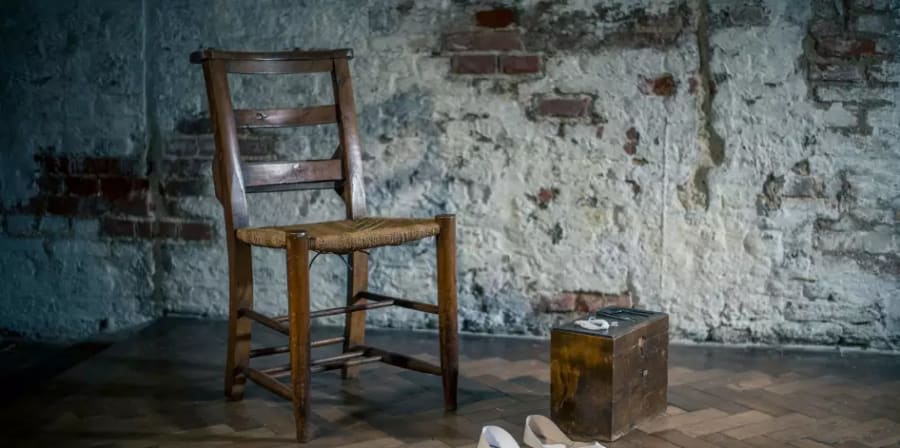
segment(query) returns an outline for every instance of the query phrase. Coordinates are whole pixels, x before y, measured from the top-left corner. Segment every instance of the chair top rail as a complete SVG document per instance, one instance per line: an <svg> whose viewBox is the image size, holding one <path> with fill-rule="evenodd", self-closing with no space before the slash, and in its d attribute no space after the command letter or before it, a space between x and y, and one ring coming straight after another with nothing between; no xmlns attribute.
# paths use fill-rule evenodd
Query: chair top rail
<svg viewBox="0 0 900 448"><path fill-rule="evenodd" d="M191 53L190 58L191 63L202 63L209 60L244 61L310 61L336 59L349 59L353 57L352 49L318 50L302 50L296 49L287 51L271 52L258 52L226 51L208 48Z"/></svg>

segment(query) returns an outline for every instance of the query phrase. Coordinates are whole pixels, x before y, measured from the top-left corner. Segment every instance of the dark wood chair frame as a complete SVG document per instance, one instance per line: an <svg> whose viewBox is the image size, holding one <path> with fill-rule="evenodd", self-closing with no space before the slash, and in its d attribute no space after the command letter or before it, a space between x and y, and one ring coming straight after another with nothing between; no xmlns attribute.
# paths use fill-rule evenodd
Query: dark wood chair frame
<svg viewBox="0 0 900 448"><path fill-rule="evenodd" d="M224 394L231 400L241 400L247 378L283 397L292 400L298 441L310 439L309 418L311 373L340 369L345 378L356 376L360 365L378 361L442 377L445 409L455 410L457 403L458 358L455 215L441 215L434 218L441 229L436 237L438 305L384 296L367 291L368 254L361 250L349 253L348 270L347 306L311 312L309 287L310 237L304 231L288 235L286 247L288 316L268 317L253 309L253 286L251 245L238 239L234 231L249 226L247 193L304 189L334 189L343 197L348 221L366 216L366 208L360 142L348 60L353 57L350 49L328 51L234 52L209 49L190 54L192 63L202 64L214 131L216 151L213 166L216 195L224 209L228 258L230 305ZM228 83L228 73L254 74L331 73L335 104L291 109L234 109ZM332 159L285 163L242 163L239 152L237 128L304 126L336 122L339 133L339 147ZM440 367L411 357L365 345L365 310L391 305L439 315ZM314 341L310 337L311 318L346 314L344 336ZM288 346L251 348L251 328L254 321L289 336ZM260 370L249 367L250 358L289 352L289 365ZM311 348L343 343L343 353L329 358L312 360ZM290 387L277 380L290 375Z"/></svg>

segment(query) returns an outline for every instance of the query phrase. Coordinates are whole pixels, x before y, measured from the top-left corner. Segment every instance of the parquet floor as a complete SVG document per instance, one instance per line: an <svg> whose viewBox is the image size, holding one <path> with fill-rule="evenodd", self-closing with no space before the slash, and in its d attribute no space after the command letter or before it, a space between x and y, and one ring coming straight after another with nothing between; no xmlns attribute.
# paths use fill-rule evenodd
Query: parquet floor
<svg viewBox="0 0 900 448"><path fill-rule="evenodd" d="M135 336L115 344L13 400L6 400L0 414L0 447L229 447L296 447L289 403L251 384L243 402L225 402L221 394L224 323L172 318L161 320ZM900 357L895 356L673 346L670 353L668 413L646 423L609 447L686 448L821 447L900 447ZM313 409L317 438L307 447L474 447L481 425L497 424L520 438L525 415L548 412L549 374L547 342L533 340L483 337L463 337L459 410L454 414L443 413L439 378L377 364L364 368L359 380L342 381L336 371L315 376ZM436 353L435 335L424 333L372 331L369 342L423 357ZM278 343L280 336L256 330L261 342ZM5 383L3 387L14 391L18 384Z"/></svg>

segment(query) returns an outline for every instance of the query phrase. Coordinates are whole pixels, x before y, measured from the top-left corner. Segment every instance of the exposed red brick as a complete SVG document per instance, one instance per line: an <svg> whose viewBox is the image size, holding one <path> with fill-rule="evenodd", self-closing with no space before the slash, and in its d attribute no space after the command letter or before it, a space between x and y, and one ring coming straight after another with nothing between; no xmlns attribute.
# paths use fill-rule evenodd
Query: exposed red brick
<svg viewBox="0 0 900 448"><path fill-rule="evenodd" d="M477 25L482 27L497 28L503 28L509 26L514 22L515 14L513 10L506 8L499 8L494 10L480 11L476 13L475 17Z"/></svg>
<svg viewBox="0 0 900 448"><path fill-rule="evenodd" d="M540 205L546 205L550 203L555 197L556 193L553 189L547 188L541 188L537 197Z"/></svg>
<svg viewBox="0 0 900 448"><path fill-rule="evenodd" d="M635 154L640 138L640 134L633 126L626 131L626 136L627 140L623 147L626 154L631 155Z"/></svg>
<svg viewBox="0 0 900 448"><path fill-rule="evenodd" d="M80 164L79 172L86 174L92 174L100 176L119 176L123 174L122 166L119 159L105 157L97 158L89 157L83 159Z"/></svg>
<svg viewBox="0 0 900 448"><path fill-rule="evenodd" d="M596 134L595 134L598 139L602 138L604 133L604 127L602 126L598 126L596 129Z"/></svg>
<svg viewBox="0 0 900 448"><path fill-rule="evenodd" d="M103 196L112 201L123 199L136 192L143 192L149 189L149 181L145 178L119 177L110 177L101 179L101 192Z"/></svg>
<svg viewBox="0 0 900 448"><path fill-rule="evenodd" d="M676 91L676 83L673 76L667 73L658 77L650 79L643 79L639 90L645 95L668 96L674 95Z"/></svg>
<svg viewBox="0 0 900 448"><path fill-rule="evenodd" d="M173 220L162 220L156 222L153 234L153 238L172 239L177 239L179 235L181 223Z"/></svg>
<svg viewBox="0 0 900 448"><path fill-rule="evenodd" d="M196 241L206 241L213 239L213 230L210 224L202 222L183 222L169 219L161 220L138 219L127 217L104 217L101 222L101 235L115 237L149 239L153 238L170 239L178 239Z"/></svg>
<svg viewBox="0 0 900 448"><path fill-rule="evenodd" d="M99 190L99 179L92 177L67 177L65 180L66 189L69 194L80 196L92 196L98 194Z"/></svg>
<svg viewBox="0 0 900 448"><path fill-rule="evenodd" d="M196 241L205 241L212 240L214 235L213 228L212 226L206 223L198 222L183 222L180 226L178 237L183 240Z"/></svg>
<svg viewBox="0 0 900 448"><path fill-rule="evenodd" d="M541 69L541 60L540 56L534 55L525 55L523 56L500 56L499 61L502 72L506 74L527 74L540 73Z"/></svg>
<svg viewBox="0 0 900 448"><path fill-rule="evenodd" d="M557 294L551 297L544 298L541 303L541 311L553 313L577 312L586 313L591 313L608 306L631 307L634 305L629 292L615 293L569 291L565 291Z"/></svg>
<svg viewBox="0 0 900 448"><path fill-rule="evenodd" d="M73 216L78 215L80 211L80 200L75 197L56 196L46 197L46 212L50 214L58 215Z"/></svg>
<svg viewBox="0 0 900 448"><path fill-rule="evenodd" d="M49 197L42 196L38 196L30 199L25 203L20 203L17 211L30 214L39 215L47 213L47 208L49 200Z"/></svg>
<svg viewBox="0 0 900 448"><path fill-rule="evenodd" d="M42 171L46 174L67 174L70 172L69 167L69 160L65 157L58 157L46 155L38 155L34 158L42 164Z"/></svg>
<svg viewBox="0 0 900 448"><path fill-rule="evenodd" d="M615 294L586 292L582 292L578 294L574 311L592 313L602 308L609 306L628 307L632 307L633 305L630 293L626 292Z"/></svg>
<svg viewBox="0 0 900 448"><path fill-rule="evenodd" d="M485 31L481 32L464 32L449 34L445 37L444 49L450 51L468 51L472 50L483 51L495 50L499 51L514 50L523 50L523 45L520 33L516 31L500 31L490 32Z"/></svg>
<svg viewBox="0 0 900 448"><path fill-rule="evenodd" d="M634 141L639 141L640 137L640 135L638 131L637 131L635 127L631 127L626 131L626 135L627 139Z"/></svg>
<svg viewBox="0 0 900 448"><path fill-rule="evenodd" d="M577 298L577 293L569 292L564 292L552 297L546 298L543 302L543 312L570 312L575 310Z"/></svg>
<svg viewBox="0 0 900 448"><path fill-rule="evenodd" d="M638 142L631 141L627 141L623 146L624 152L629 155L633 155L636 153L637 143Z"/></svg>
<svg viewBox="0 0 900 448"><path fill-rule="evenodd" d="M145 216L149 215L152 208L149 195L142 193L114 201L111 206L111 211L122 214L137 216Z"/></svg>
<svg viewBox="0 0 900 448"><path fill-rule="evenodd" d="M875 40L867 38L839 37L826 37L818 40L816 48L819 53L826 56L847 57L857 57L876 54L877 48Z"/></svg>
<svg viewBox="0 0 900 448"><path fill-rule="evenodd" d="M101 220L100 231L101 235L115 237L127 237L132 238L136 235L135 222L134 220L125 218L109 217L105 217Z"/></svg>
<svg viewBox="0 0 900 448"><path fill-rule="evenodd" d="M691 94L695 94L697 90L698 86L698 82L696 78L692 76L689 80L689 93Z"/></svg>
<svg viewBox="0 0 900 448"><path fill-rule="evenodd" d="M62 178L53 176L44 175L37 178L37 183L40 194L47 195L53 195L61 193L62 189L63 182Z"/></svg>
<svg viewBox="0 0 900 448"><path fill-rule="evenodd" d="M539 115L564 118L575 118L584 117L588 115L590 108L591 100L588 98L539 98L537 106L537 112Z"/></svg>
<svg viewBox="0 0 900 448"><path fill-rule="evenodd" d="M456 55L451 58L451 72L458 74L492 74L496 72L496 57L492 55Z"/></svg>

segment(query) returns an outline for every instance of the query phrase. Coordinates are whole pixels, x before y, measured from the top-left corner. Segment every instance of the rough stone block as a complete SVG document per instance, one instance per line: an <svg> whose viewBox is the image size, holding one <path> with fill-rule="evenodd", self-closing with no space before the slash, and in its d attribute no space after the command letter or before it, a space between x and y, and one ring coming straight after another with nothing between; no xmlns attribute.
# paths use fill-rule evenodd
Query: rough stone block
<svg viewBox="0 0 900 448"><path fill-rule="evenodd" d="M840 231L819 231L816 237L816 245L820 250L828 252L863 252L877 254L888 254L900 251L900 243L891 227L880 227L874 230Z"/></svg>
<svg viewBox="0 0 900 448"><path fill-rule="evenodd" d="M520 33L517 31L506 31L484 32L480 31L478 32L462 32L449 34L445 36L444 48L448 51L499 51L520 50L524 49Z"/></svg>
<svg viewBox="0 0 900 448"><path fill-rule="evenodd" d="M715 28L734 27L763 26L768 25L770 12L763 1L757 0L740 2L726 1L715 1L710 4L710 25Z"/></svg>
<svg viewBox="0 0 900 448"><path fill-rule="evenodd" d="M784 197L805 198L819 198L824 197L825 189L825 185L820 179L810 176L792 176L786 178L784 188L782 193Z"/></svg>
<svg viewBox="0 0 900 448"><path fill-rule="evenodd" d="M165 150L165 154L170 157L180 158L185 157L191 157L195 156L199 153L198 140L196 137L180 137L169 139L166 143ZM212 155L214 152L210 152Z"/></svg>
<svg viewBox="0 0 900 448"><path fill-rule="evenodd" d="M883 61L877 65L872 65L867 68L867 76L872 80L878 82L897 82L900 78L900 62L890 61Z"/></svg>
<svg viewBox="0 0 900 448"><path fill-rule="evenodd" d="M821 38L822 37L839 35L844 32L843 26L835 20L814 20L810 26L810 33L815 37Z"/></svg>
<svg viewBox="0 0 900 448"><path fill-rule="evenodd" d="M8 215L6 218L6 233L11 236L21 237L30 236L35 232L36 226L36 221L34 216L30 215Z"/></svg>
<svg viewBox="0 0 900 448"><path fill-rule="evenodd" d="M850 8L854 10L884 12L897 8L896 3L892 0L850 0L849 3Z"/></svg>
<svg viewBox="0 0 900 448"><path fill-rule="evenodd" d="M824 102L838 102L855 103L867 101L884 102L888 102L894 96L894 91L888 88L874 87L824 85L815 88L815 95L818 100Z"/></svg>
<svg viewBox="0 0 900 448"><path fill-rule="evenodd" d="M70 229L69 218L58 216L42 216L38 222L38 231L43 235L56 236L60 236L68 234Z"/></svg>
<svg viewBox="0 0 900 448"><path fill-rule="evenodd" d="M95 238L99 235L100 229L100 219L82 218L72 218L71 223L72 233L74 238L85 239L90 239Z"/></svg>
<svg viewBox="0 0 900 448"><path fill-rule="evenodd" d="M865 14L856 16L852 27L857 31L863 33L882 34L896 28L897 24L897 19L889 15L883 14Z"/></svg>
<svg viewBox="0 0 900 448"><path fill-rule="evenodd" d="M210 180L204 179L197 179L193 180L167 180L161 184L162 194L166 196L202 196L211 194L212 185Z"/></svg>

